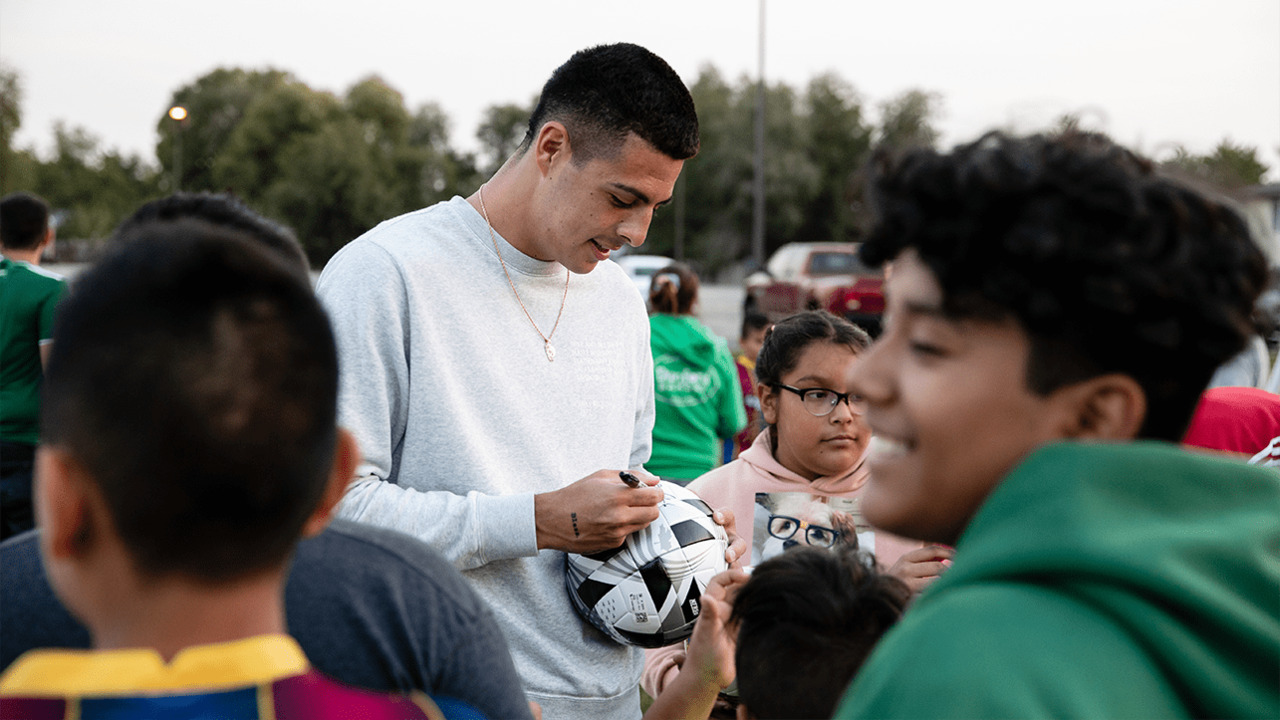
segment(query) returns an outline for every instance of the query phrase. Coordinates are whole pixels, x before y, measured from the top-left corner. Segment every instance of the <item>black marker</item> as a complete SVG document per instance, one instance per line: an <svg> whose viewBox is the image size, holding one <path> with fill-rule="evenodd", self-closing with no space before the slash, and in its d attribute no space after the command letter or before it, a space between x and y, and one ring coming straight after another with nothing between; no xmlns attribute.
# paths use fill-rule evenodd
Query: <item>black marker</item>
<svg viewBox="0 0 1280 720"><path fill-rule="evenodd" d="M639 488L644 484L641 480L631 473L626 471L620 471L619 475L622 481L632 488Z"/></svg>

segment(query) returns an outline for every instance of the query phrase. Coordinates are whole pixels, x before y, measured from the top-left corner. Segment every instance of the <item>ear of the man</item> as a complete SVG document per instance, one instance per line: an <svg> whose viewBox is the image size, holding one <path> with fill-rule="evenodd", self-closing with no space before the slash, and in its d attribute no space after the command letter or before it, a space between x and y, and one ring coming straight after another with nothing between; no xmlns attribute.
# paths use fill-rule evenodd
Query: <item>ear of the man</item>
<svg viewBox="0 0 1280 720"><path fill-rule="evenodd" d="M745 705L739 703L736 707L736 720L754 720L754 717Z"/></svg>
<svg viewBox="0 0 1280 720"><path fill-rule="evenodd" d="M361 456L358 444L353 435L345 429L338 428L334 457L324 492L317 507L303 527L303 537L310 537L319 533L327 526L352 479Z"/></svg>
<svg viewBox="0 0 1280 720"><path fill-rule="evenodd" d="M544 176L548 176L552 169L553 164L568 157L570 149L568 132L564 125L557 121L548 121L540 128L534 142L534 152L539 169Z"/></svg>
<svg viewBox="0 0 1280 720"><path fill-rule="evenodd" d="M38 448L36 459L36 510L47 551L56 559L70 559L82 556L89 550L94 534L92 486L84 469L72 456L60 449L47 446Z"/></svg>
<svg viewBox="0 0 1280 720"><path fill-rule="evenodd" d="M1128 375L1113 373L1085 380L1063 389L1070 409L1066 414L1064 433L1067 437L1078 440L1121 441L1133 440L1137 437L1144 422L1147 411L1145 392L1135 379Z"/></svg>

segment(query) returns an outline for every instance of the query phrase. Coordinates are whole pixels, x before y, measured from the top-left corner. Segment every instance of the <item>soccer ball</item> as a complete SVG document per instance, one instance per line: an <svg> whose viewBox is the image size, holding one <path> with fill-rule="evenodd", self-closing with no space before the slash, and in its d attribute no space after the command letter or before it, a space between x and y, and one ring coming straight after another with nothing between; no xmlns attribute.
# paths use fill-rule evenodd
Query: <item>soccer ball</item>
<svg viewBox="0 0 1280 720"><path fill-rule="evenodd" d="M575 609L596 627L617 642L651 648L672 644L690 636L701 608L699 600L711 578L728 568L725 558L728 540L724 529L713 521L711 508L694 493L672 482L659 482L665 496L658 507L660 516L647 527L628 536L620 547L588 555L567 554L566 583Z"/></svg>

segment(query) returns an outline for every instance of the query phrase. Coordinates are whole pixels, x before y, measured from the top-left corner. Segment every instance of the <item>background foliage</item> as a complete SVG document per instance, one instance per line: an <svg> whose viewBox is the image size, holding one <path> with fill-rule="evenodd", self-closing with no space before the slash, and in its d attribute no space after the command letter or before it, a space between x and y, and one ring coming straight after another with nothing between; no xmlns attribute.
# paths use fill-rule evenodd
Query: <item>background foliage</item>
<svg viewBox="0 0 1280 720"><path fill-rule="evenodd" d="M60 238L101 239L141 203L176 190L232 192L260 212L294 228L314 264L322 265L338 248L382 220L457 195L468 195L511 155L524 136L526 119L536 101L490 105L476 133L479 152L458 152L451 143L449 118L435 102L409 109L400 93L376 76L365 77L340 95L311 88L285 71L219 68L173 91L171 104L187 108L186 120L157 117L155 158L143 158L102 149L100 140L84 129L54 125L52 154L40 157L31 149L13 147L12 138L21 121L22 83L15 71L0 64L0 194L23 189L44 196L58 210ZM863 219L861 169L874 146L934 145L942 97L915 89L870 107L848 80L824 73L801 89L780 83L766 86L766 252L792 241L856 240ZM750 257L756 82L745 76L729 81L713 66L704 66L690 87L700 116L703 149L685 165L673 203L656 215L644 252L684 257L710 274ZM1179 147L1169 165L1227 189L1259 183L1267 171L1254 149L1224 141L1211 153L1198 157ZM1060 128L1080 122L1069 116L1061 119Z"/></svg>

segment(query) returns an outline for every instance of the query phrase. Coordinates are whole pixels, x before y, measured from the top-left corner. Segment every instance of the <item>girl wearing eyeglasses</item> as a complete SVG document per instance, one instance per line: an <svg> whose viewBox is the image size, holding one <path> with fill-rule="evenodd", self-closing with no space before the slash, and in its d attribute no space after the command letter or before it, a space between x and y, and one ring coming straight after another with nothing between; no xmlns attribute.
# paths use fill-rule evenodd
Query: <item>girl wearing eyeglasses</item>
<svg viewBox="0 0 1280 720"><path fill-rule="evenodd" d="M737 531L752 548L757 545L754 534L768 531L741 519L753 517L757 492L771 494L803 492L828 499L839 518L822 532L857 532L862 548L874 552L877 562L917 593L938 577L951 558L951 549L902 539L876 531L864 522L858 507L859 494L868 477L864 461L871 437L860 398L850 393L846 378L861 352L871 343L866 331L825 311L802 312L777 323L767 334L757 360L757 395L767 427L737 459L696 479L688 486L713 507L729 507L739 519ZM680 645L648 651L641 686L654 697L678 671L684 655Z"/></svg>

